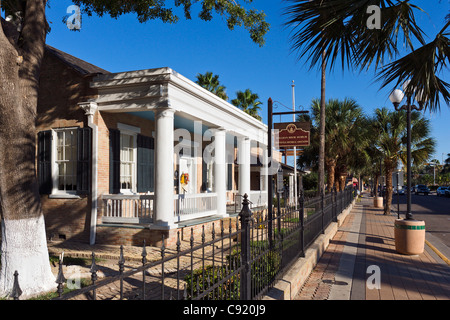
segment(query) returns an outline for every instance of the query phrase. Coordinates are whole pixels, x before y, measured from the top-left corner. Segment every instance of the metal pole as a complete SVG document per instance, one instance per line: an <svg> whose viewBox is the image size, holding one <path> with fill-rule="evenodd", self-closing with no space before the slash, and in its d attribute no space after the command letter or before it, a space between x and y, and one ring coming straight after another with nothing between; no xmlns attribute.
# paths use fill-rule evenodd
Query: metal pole
<svg viewBox="0 0 450 320"><path fill-rule="evenodd" d="M296 156L296 148L294 145L293 153L294 151L294 156L293 154L294 160L294 200L295 208L297 211L297 175ZM295 88L294 79L292 82L292 100L293 112L295 112ZM293 122L295 122L295 113L293 113Z"/></svg>
<svg viewBox="0 0 450 320"><path fill-rule="evenodd" d="M408 186L407 193L407 204L406 219L409 220L413 219L411 211L411 98L412 97L408 96L407 101L406 112L407 110L407 188Z"/></svg>
<svg viewBox="0 0 450 320"><path fill-rule="evenodd" d="M300 232L301 250L301 257L305 257L305 253L304 248L305 248L304 237L304 190L303 187L300 191L300 210L299 210L301 229L300 227Z"/></svg>
<svg viewBox="0 0 450 320"><path fill-rule="evenodd" d="M273 102L270 97L268 100L268 159L267 164L268 168L267 173L268 171L268 230L269 244L272 249L272 231L273 209L273 177L270 173L269 163L271 167L273 165L272 160L272 132Z"/></svg>
<svg viewBox="0 0 450 320"><path fill-rule="evenodd" d="M399 193L399 172L397 169L397 196L398 212L397 210L398 214L398 219L400 219L400 213L399 198L400 194Z"/></svg>

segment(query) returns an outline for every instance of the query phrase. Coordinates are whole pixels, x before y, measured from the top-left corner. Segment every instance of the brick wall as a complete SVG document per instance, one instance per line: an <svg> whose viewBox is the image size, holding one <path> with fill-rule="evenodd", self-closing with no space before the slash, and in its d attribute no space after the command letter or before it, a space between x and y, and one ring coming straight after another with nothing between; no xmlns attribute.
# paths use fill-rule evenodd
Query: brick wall
<svg viewBox="0 0 450 320"><path fill-rule="evenodd" d="M36 122L36 140L38 131L48 130L53 128L74 127L85 127L87 119L82 109L78 107L78 103L83 102L95 96L95 91L89 88L89 82L92 77L84 77L59 59L50 54L45 54L41 70L39 93ZM41 201L45 219L47 238L73 240L89 242L90 210L91 198L87 196L76 199L52 199L47 195L41 195Z"/></svg>

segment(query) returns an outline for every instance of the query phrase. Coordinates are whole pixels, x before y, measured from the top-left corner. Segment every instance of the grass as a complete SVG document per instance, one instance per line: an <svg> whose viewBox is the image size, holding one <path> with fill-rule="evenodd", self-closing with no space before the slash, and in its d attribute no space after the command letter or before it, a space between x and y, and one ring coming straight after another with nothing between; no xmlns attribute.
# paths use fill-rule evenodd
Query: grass
<svg viewBox="0 0 450 320"><path fill-rule="evenodd" d="M58 297L60 295L56 292L50 292L45 294L43 294L32 298L26 299L29 300L50 300ZM82 278L80 280L80 284L81 288L91 285L92 283L90 279ZM64 285L63 291L63 295L75 290L78 290L76 289L70 289L66 286L68 285Z"/></svg>
<svg viewBox="0 0 450 320"><path fill-rule="evenodd" d="M75 257L65 256L63 260L63 264L67 266L71 265L88 266L92 265L92 258L87 258ZM60 295L56 292L51 292L27 299L28 300L50 300L59 296ZM90 279L84 278L80 278L80 284L81 288L88 286L92 283ZM49 256L49 261L53 266L57 266L59 263L59 256ZM64 284L63 294L76 290L77 289L70 289ZM95 258L96 263L103 261L103 259ZM0 297L0 300L8 300L8 298Z"/></svg>

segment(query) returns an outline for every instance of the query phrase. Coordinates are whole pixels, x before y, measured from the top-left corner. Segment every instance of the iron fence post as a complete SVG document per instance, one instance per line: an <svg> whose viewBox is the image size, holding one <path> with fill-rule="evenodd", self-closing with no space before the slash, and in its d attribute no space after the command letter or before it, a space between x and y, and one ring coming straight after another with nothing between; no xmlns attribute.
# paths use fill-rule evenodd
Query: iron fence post
<svg viewBox="0 0 450 320"><path fill-rule="evenodd" d="M240 300L251 300L251 276L250 247L250 222L252 218L252 213L249 207L248 195L244 193L244 197L242 209L239 215L241 223L242 232L241 239L241 262L243 267L240 284Z"/></svg>
<svg viewBox="0 0 450 320"><path fill-rule="evenodd" d="M161 296L161 300L165 300L164 299L165 290L164 292L165 283L165 265L164 263L166 246L165 248L165 236L163 233L162 238L161 257Z"/></svg>
<svg viewBox="0 0 450 320"><path fill-rule="evenodd" d="M62 259L59 259L59 263L58 274L55 282L58 284L57 287L57 292L60 298L62 296L63 292L64 282L65 284L66 280L63 274L63 264Z"/></svg>
<svg viewBox="0 0 450 320"><path fill-rule="evenodd" d="M338 213L337 208L337 192L336 187L333 187L332 192L333 192L332 196L333 210L333 222L337 222L337 217Z"/></svg>
<svg viewBox="0 0 450 320"><path fill-rule="evenodd" d="M322 235L324 232L324 190L325 189L321 188L320 193L321 198L320 202L321 210L322 229Z"/></svg>
<svg viewBox="0 0 450 320"><path fill-rule="evenodd" d="M119 274L121 275L120 280L120 300L123 300L123 279L122 274L123 276L125 260L123 254L123 245L120 246L120 250L119 263L118 261L119 267Z"/></svg>
<svg viewBox="0 0 450 320"><path fill-rule="evenodd" d="M19 300L19 298L22 294L22 291L19 285L18 275L19 275L18 271L16 270L14 273L14 281L12 290L11 295L12 296L14 300Z"/></svg>
<svg viewBox="0 0 450 320"><path fill-rule="evenodd" d="M144 238L143 245L143 249L141 254L142 258L142 265L145 266L147 262L147 258L146 243L145 239ZM142 300L145 300L146 281L146 279L145 275L146 271L144 268L143 272L143 276L142 274L143 280L142 296Z"/></svg>
<svg viewBox="0 0 450 320"><path fill-rule="evenodd" d="M96 266L95 259L95 254L96 253L92 252L92 264L90 269L92 285L93 285L93 300L96 300L96 288L95 283L98 277L97 276L98 267Z"/></svg>
<svg viewBox="0 0 450 320"><path fill-rule="evenodd" d="M304 211L304 190L301 190L300 193L299 205L300 205L299 211L300 225L300 237L301 245L300 243L301 253L301 257L305 257L304 242L305 237L304 236Z"/></svg>

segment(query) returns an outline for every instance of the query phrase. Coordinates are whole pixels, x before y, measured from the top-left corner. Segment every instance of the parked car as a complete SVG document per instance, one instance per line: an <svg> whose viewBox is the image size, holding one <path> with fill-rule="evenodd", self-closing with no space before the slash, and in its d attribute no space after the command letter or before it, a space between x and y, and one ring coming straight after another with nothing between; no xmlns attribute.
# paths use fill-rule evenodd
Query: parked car
<svg viewBox="0 0 450 320"><path fill-rule="evenodd" d="M398 189L398 194L397 191L397 187L394 187L393 190L393 194L395 195L399 194L400 195L404 195L405 193L405 189L403 188Z"/></svg>
<svg viewBox="0 0 450 320"><path fill-rule="evenodd" d="M448 188L445 190L445 196L450 197L450 187L446 187Z"/></svg>
<svg viewBox="0 0 450 320"><path fill-rule="evenodd" d="M428 195L430 192L429 188L425 185L420 184L416 186L415 193L416 195L422 193L425 195Z"/></svg>
<svg viewBox="0 0 450 320"><path fill-rule="evenodd" d="M448 187L444 186L440 186L439 188L438 186L436 193L437 191L437 196L445 196L448 189Z"/></svg>

